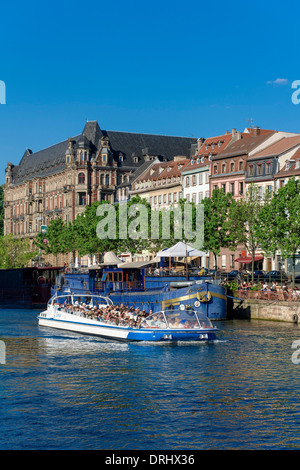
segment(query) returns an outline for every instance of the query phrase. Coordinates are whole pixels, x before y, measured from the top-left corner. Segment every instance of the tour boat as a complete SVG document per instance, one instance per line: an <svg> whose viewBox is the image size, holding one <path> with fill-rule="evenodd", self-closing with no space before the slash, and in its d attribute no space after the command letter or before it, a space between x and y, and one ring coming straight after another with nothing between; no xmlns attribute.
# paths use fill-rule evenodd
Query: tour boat
<svg viewBox="0 0 300 470"><path fill-rule="evenodd" d="M133 320L127 318L128 324L122 318L116 323L111 319L107 319L110 314L105 312L112 312L111 316L116 316L112 302L108 297L94 295L78 296L70 294L70 295L55 296L50 299L46 310L40 313L38 317L38 322L40 326L65 330L85 334L98 336L105 339L125 341L167 341L171 342L184 341L210 341L216 339L216 329L207 316L190 308L186 309L183 305L180 309L170 309L158 311L150 315L136 317L135 312L132 314Z"/></svg>

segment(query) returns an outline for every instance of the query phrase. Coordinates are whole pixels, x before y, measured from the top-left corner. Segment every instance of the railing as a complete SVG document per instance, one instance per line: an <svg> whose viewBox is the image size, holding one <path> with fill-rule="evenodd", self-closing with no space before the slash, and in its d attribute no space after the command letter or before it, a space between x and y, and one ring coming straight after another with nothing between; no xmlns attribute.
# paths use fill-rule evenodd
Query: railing
<svg viewBox="0 0 300 470"><path fill-rule="evenodd" d="M275 290L269 289L253 290L246 288L242 288L237 291L233 291L233 296L239 298L244 299L248 299L265 300L270 301L274 300L294 302L300 301L300 288L289 288L285 289L279 286Z"/></svg>

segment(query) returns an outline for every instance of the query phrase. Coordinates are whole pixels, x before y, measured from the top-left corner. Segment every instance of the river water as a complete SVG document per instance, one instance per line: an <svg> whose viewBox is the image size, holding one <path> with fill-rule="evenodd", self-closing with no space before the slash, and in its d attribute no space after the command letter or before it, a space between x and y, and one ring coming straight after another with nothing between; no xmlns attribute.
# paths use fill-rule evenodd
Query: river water
<svg viewBox="0 0 300 470"><path fill-rule="evenodd" d="M0 449L21 450L25 449L129 450L282 449L300 449L300 366L292 358L292 343L300 338L300 327L293 324L260 321L236 320L214 323L219 328L218 340L212 344L202 343L165 344L101 342L98 338L43 328L37 325L37 311L23 310L0 310L0 339L4 342L6 350L5 363L0 364Z"/></svg>

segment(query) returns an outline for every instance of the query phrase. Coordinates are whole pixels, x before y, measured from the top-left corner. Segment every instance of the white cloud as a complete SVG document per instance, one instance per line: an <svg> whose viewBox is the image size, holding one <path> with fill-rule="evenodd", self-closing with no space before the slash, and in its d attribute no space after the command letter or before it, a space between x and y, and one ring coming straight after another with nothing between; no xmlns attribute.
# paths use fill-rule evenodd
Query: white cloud
<svg viewBox="0 0 300 470"><path fill-rule="evenodd" d="M280 78L275 79L277 80L271 81L267 81L267 84L280 85L287 85L288 83L288 79Z"/></svg>

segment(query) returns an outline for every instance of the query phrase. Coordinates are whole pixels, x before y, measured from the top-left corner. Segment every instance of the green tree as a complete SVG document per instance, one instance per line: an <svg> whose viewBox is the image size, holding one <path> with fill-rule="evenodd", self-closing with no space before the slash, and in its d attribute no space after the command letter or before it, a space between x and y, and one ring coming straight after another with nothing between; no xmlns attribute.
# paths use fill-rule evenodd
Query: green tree
<svg viewBox="0 0 300 470"><path fill-rule="evenodd" d="M252 183L248 186L245 199L241 199L235 204L231 206L229 213L229 221L231 233L235 240L236 244L243 244L252 257L251 267L252 279L252 283L254 280L254 266L255 254L260 244L260 226L258 223L258 216L262 208L262 204L263 202L260 196L259 189L257 186Z"/></svg>
<svg viewBox="0 0 300 470"><path fill-rule="evenodd" d="M43 250L47 254L53 254L56 258L56 266L58 262L57 259L59 253L66 253L67 249L66 235L67 227L66 223L60 218L58 218L50 221L47 227L47 233L39 233L35 239L35 244L38 248Z"/></svg>
<svg viewBox="0 0 300 470"><path fill-rule="evenodd" d="M217 268L217 256L220 254L221 248L229 248L234 249L237 245L235 236L231 231L229 216L230 211L236 203L231 194L229 193L225 194L223 190L217 188L213 190L211 198L205 198L202 202L204 205L204 243L203 250L210 251L214 254L215 260L215 268Z"/></svg>
<svg viewBox="0 0 300 470"><path fill-rule="evenodd" d="M31 258L32 258L36 255L36 251L32 251L30 248L30 243L28 239L20 239L14 238L12 234L8 234L8 235L0 237L0 268L21 268L26 266Z"/></svg>
<svg viewBox="0 0 300 470"><path fill-rule="evenodd" d="M4 199L4 195L3 186L4 185L0 186L0 236L4 235L3 234L4 216L4 205L3 207Z"/></svg>
<svg viewBox="0 0 300 470"><path fill-rule="evenodd" d="M272 254L279 250L283 258L292 258L292 281L294 286L295 278L295 264L296 254L300 248L300 182L294 178L290 178L288 183L278 190L262 208L258 216L260 228L260 245L267 254Z"/></svg>

